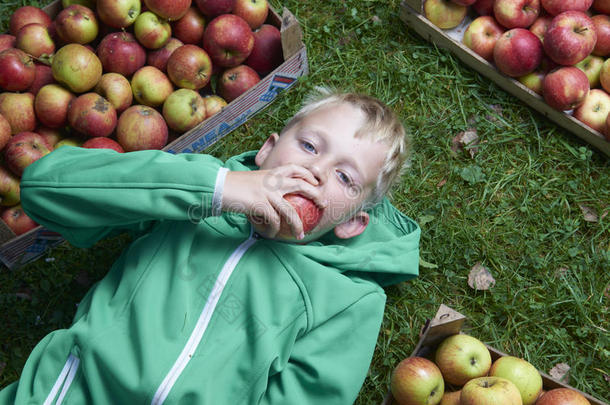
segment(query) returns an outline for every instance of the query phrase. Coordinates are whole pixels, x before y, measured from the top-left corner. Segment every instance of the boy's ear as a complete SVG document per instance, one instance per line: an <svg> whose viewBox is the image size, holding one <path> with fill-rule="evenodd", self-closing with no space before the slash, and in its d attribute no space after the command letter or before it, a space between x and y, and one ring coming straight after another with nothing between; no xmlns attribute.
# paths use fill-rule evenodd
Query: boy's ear
<svg viewBox="0 0 610 405"><path fill-rule="evenodd" d="M369 214L363 211L360 211L346 221L334 227L334 232L337 237L343 239L347 239L356 236L360 235L366 228L369 222Z"/></svg>
<svg viewBox="0 0 610 405"><path fill-rule="evenodd" d="M272 133L269 137L261 147L257 153L255 157L255 164L260 168L275 145L280 136L276 133Z"/></svg>

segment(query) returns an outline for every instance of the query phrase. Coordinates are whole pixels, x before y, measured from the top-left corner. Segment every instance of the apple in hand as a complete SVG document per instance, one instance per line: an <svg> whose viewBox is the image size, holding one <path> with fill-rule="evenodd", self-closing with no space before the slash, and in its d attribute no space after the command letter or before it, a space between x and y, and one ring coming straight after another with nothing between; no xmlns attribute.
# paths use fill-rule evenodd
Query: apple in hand
<svg viewBox="0 0 610 405"><path fill-rule="evenodd" d="M134 34L139 43L148 49L158 49L167 43L171 36L171 25L166 21L162 20L155 14L149 11L147 11L140 14L137 18L134 24Z"/></svg>
<svg viewBox="0 0 610 405"><path fill-rule="evenodd" d="M162 114L169 128L180 133L185 132L193 128L204 120L206 116L205 105L203 99L196 90L182 88L173 92L164 102L162 110Z"/></svg>
<svg viewBox="0 0 610 405"><path fill-rule="evenodd" d="M604 57L610 55L610 16L603 14L598 14L591 18L594 24L596 35L597 40L594 48L592 52L595 55Z"/></svg>
<svg viewBox="0 0 610 405"><path fill-rule="evenodd" d="M133 105L123 112L119 118L117 126L117 140L126 152L139 150L156 149L161 149L166 145L168 137L168 127L162 115L153 108L142 105Z"/></svg>
<svg viewBox="0 0 610 405"><path fill-rule="evenodd" d="M497 24L494 18L490 16L480 16L472 21L464 33L462 41L466 46L485 59L489 61L493 61L493 50L497 40L504 32L504 30L501 26Z"/></svg>
<svg viewBox="0 0 610 405"><path fill-rule="evenodd" d="M599 89L592 89L587 96L582 104L574 111L573 116L580 121L602 134L605 130L607 117L610 112L610 95L603 90Z"/></svg>
<svg viewBox="0 0 610 405"><path fill-rule="evenodd" d="M516 28L527 28L538 18L540 11L540 5L539 0L496 0L493 7L495 17L499 24L509 29Z"/></svg>
<svg viewBox="0 0 610 405"><path fill-rule="evenodd" d="M17 206L10 207L4 210L1 215L2 219L6 224L17 236L25 233L37 227L39 225L34 221L25 213L20 205L15 205Z"/></svg>
<svg viewBox="0 0 610 405"><path fill-rule="evenodd" d="M538 397L543 385L542 377L536 368L530 363L523 359L512 356L503 356L494 361L489 372L489 376L501 377L510 381L516 386L520 393L523 405L533 405Z"/></svg>
<svg viewBox="0 0 610 405"><path fill-rule="evenodd" d="M267 19L269 8L267 0L235 0L232 13L244 19L253 30L258 29Z"/></svg>
<svg viewBox="0 0 610 405"><path fill-rule="evenodd" d="M34 102L34 109L40 123L45 126L52 128L58 128L67 125L67 116L69 105L76 96L64 87L57 84L50 84L42 87L35 97Z"/></svg>
<svg viewBox="0 0 610 405"><path fill-rule="evenodd" d="M469 335L461 334L455 334L444 339L439 345L436 350L435 357L435 361L442 373L444 378L448 383L456 385L462 385L471 379L487 375L492 363L490 353L484 343L477 339Z"/></svg>
<svg viewBox="0 0 610 405"><path fill-rule="evenodd" d="M53 54L55 50L55 44L49 33L48 28L38 23L32 23L21 28L16 35L16 47L34 58L39 58L44 55L48 56Z"/></svg>
<svg viewBox="0 0 610 405"><path fill-rule="evenodd" d="M593 55L590 55L575 65L574 66L582 70L586 75L589 81L590 87L591 89L598 87L600 84L600 79L602 68L605 60L601 57Z"/></svg>
<svg viewBox="0 0 610 405"><path fill-rule="evenodd" d="M34 104L35 96L30 93L18 93L6 92L0 94L0 114L2 114L9 123L11 127L11 132L13 135L20 132L31 131L35 129L37 122L37 118L35 113Z"/></svg>
<svg viewBox="0 0 610 405"><path fill-rule="evenodd" d="M177 20L171 23L171 27L173 36L184 44L201 44L205 27L205 19L197 7L190 7L184 16Z"/></svg>
<svg viewBox="0 0 610 405"><path fill-rule="evenodd" d="M241 17L231 14L225 14L217 17L209 22L204 32L203 41L203 47L214 63L221 67L234 67L244 62L251 52L254 45L254 36L250 27Z"/></svg>
<svg viewBox="0 0 610 405"><path fill-rule="evenodd" d="M102 74L102 63L96 54L85 46L76 43L72 43L64 46L57 51L53 58L51 67L55 80L65 85L72 91L76 93L83 93L93 88L99 80Z"/></svg>
<svg viewBox="0 0 610 405"><path fill-rule="evenodd" d="M570 66L556 69L547 74L543 82L543 97L547 104L556 109L562 111L570 110L576 108L582 104L589 92L589 81L585 73L576 67Z"/></svg>
<svg viewBox="0 0 610 405"><path fill-rule="evenodd" d="M576 391L572 389L566 388L556 388L548 391L541 396L536 403L536 405L590 405L590 403L583 395Z"/></svg>
<svg viewBox="0 0 610 405"><path fill-rule="evenodd" d="M220 78L218 85L218 93L222 98L228 102L231 102L259 82L260 78L255 70L245 65L241 65L224 71Z"/></svg>
<svg viewBox="0 0 610 405"><path fill-rule="evenodd" d="M250 54L244 63L254 69L261 77L265 76L283 62L283 54L280 31L274 26L269 24L263 24L259 29L254 32L254 45Z"/></svg>
<svg viewBox="0 0 610 405"><path fill-rule="evenodd" d="M39 134L32 132L21 132L12 137L7 144L4 150L4 156L7 167L15 174L21 178L24 169L32 163L52 151L45 141Z"/></svg>
<svg viewBox="0 0 610 405"><path fill-rule="evenodd" d="M4 167L0 165L0 206L11 206L16 204L20 202L20 179L11 172Z"/></svg>
<svg viewBox="0 0 610 405"><path fill-rule="evenodd" d="M543 8L550 14L554 16L566 11L575 11L586 12L591 6L594 0L540 0Z"/></svg>
<svg viewBox="0 0 610 405"><path fill-rule="evenodd" d="M162 105L165 100L174 90L173 86L168 76L158 69L152 66L144 66L134 73L131 79L131 86L134 97L137 103L152 107L156 107Z"/></svg>
<svg viewBox="0 0 610 405"><path fill-rule="evenodd" d="M449 29L457 27L464 19L467 13L468 8L464 6L455 3L449 0L427 0L424 4L424 14L426 18L436 26L442 29Z"/></svg>
<svg viewBox="0 0 610 405"><path fill-rule="evenodd" d="M55 20L55 25L56 31L60 39L67 43L73 43L86 44L96 39L99 31L99 27L97 19L93 11L85 6L75 4L63 9L57 16Z"/></svg>
<svg viewBox="0 0 610 405"><path fill-rule="evenodd" d="M107 35L102 39L97 48L97 54L103 66L105 72L112 72L121 74L126 77L131 76L136 71L145 65L147 56L144 48L139 44L134 36L128 32L115 32Z"/></svg>
<svg viewBox="0 0 610 405"><path fill-rule="evenodd" d="M117 115L116 111L110 102L100 95L94 92L82 94L71 102L68 111L68 122L71 127L78 132L89 137L106 137L112 134L117 124Z"/></svg>
<svg viewBox="0 0 610 405"><path fill-rule="evenodd" d="M503 73L511 77L520 77L535 70L540 65L543 54L543 47L538 37L525 28L515 28L503 33L496 42L493 53L493 59L498 69Z"/></svg>
<svg viewBox="0 0 610 405"><path fill-rule="evenodd" d="M33 23L41 24L47 28L51 26L52 20L50 16L40 8L32 6L23 6L16 9L11 15L9 21L9 33L15 36L23 26Z"/></svg>
<svg viewBox="0 0 610 405"><path fill-rule="evenodd" d="M98 15L101 21L108 26L114 28L125 28L133 24L141 11L141 0L97 0L97 4L96 7Z"/></svg>
<svg viewBox="0 0 610 405"><path fill-rule="evenodd" d="M10 48L0 52L0 88L10 92L25 90L31 85L35 78L36 71L34 62L31 56L27 55L24 51L14 48Z"/></svg>
<svg viewBox="0 0 610 405"><path fill-rule="evenodd" d="M94 89L94 91L109 101L118 113L120 113L129 107L132 103L133 99L133 95L130 83L124 76L117 73L110 72L102 75L100 80Z"/></svg>
<svg viewBox="0 0 610 405"><path fill-rule="evenodd" d="M402 405L434 405L439 403L444 393L444 383L442 375L438 367L431 361L422 357L408 357L401 361L394 369L391 378L391 391L392 395L397 402Z"/></svg>
<svg viewBox="0 0 610 405"><path fill-rule="evenodd" d="M597 39L594 22L585 13L577 11L566 11L554 17L545 35L544 42L544 49L546 53L552 60L561 65L571 66L581 61L592 52L595 46Z"/></svg>
<svg viewBox="0 0 610 405"><path fill-rule="evenodd" d="M510 381L506 379L498 377L479 377L470 380L462 387L460 398L460 405L522 405L521 396L517 387Z"/></svg>
<svg viewBox="0 0 610 405"><path fill-rule="evenodd" d="M124 153L124 150L119 143L107 137L95 137L87 140L81 146L84 148L88 148L109 149L114 150L120 153Z"/></svg>

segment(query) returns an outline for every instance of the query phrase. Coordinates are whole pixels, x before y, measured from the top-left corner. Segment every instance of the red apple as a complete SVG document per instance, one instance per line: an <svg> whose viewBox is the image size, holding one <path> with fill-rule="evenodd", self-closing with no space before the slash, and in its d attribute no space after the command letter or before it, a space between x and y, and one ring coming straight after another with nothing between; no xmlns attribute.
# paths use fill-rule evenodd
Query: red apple
<svg viewBox="0 0 610 405"><path fill-rule="evenodd" d="M169 128L180 133L185 132L193 128L203 121L206 117L205 104L202 98L197 91L185 88L181 88L173 92L164 102L162 112L164 118Z"/></svg>
<svg viewBox="0 0 610 405"><path fill-rule="evenodd" d="M577 11L566 11L554 17L545 35L544 44L544 49L547 55L554 61L559 64L568 66L573 65L582 60L593 51L597 38L593 21L585 13Z"/></svg>
<svg viewBox="0 0 610 405"><path fill-rule="evenodd" d="M33 59L20 49L10 48L0 52L0 88L9 91L22 91L27 89L34 81L36 71Z"/></svg>
<svg viewBox="0 0 610 405"><path fill-rule="evenodd" d="M147 54L146 64L153 66L165 73L167 73L167 63L169 58L174 51L185 44L183 42L175 38L170 38L168 42L162 47L158 49L148 51Z"/></svg>
<svg viewBox="0 0 610 405"><path fill-rule="evenodd" d="M499 25L498 25L493 17L489 16L480 16L472 21L464 33L462 41L466 46L485 59L489 61L493 61L493 50L497 40L504 33L504 29Z"/></svg>
<svg viewBox="0 0 610 405"><path fill-rule="evenodd" d="M56 83L52 73L51 67L45 64L35 63L35 71L36 71L34 80L30 86L27 91L35 95L42 87L48 84Z"/></svg>
<svg viewBox="0 0 610 405"><path fill-rule="evenodd" d="M171 36L171 25L166 21L161 19L155 14L149 11L145 11L138 16L134 24L134 34L139 43L147 49L158 49L167 43Z"/></svg>
<svg viewBox="0 0 610 405"><path fill-rule="evenodd" d="M195 45L186 44L182 46L174 51L169 58L167 64L167 73L170 79L176 86L189 89L198 90L206 86L210 80L212 72L212 63L207 53L201 48Z"/></svg>
<svg viewBox="0 0 610 405"><path fill-rule="evenodd" d="M96 93L91 92L78 96L70 105L67 116L69 124L73 129L82 134L89 137L106 137L111 135L117 124L117 112L108 100Z"/></svg>
<svg viewBox="0 0 610 405"><path fill-rule="evenodd" d="M34 102L35 96L30 93L18 93L6 92L0 94L0 113L4 116L11 126L11 133L15 134L26 131L33 131L36 127L37 121L34 108Z"/></svg>
<svg viewBox="0 0 610 405"><path fill-rule="evenodd" d="M465 6L469 6L475 3L476 0L451 0L455 3L459 5Z"/></svg>
<svg viewBox="0 0 610 405"><path fill-rule="evenodd" d="M594 48L592 52L594 55L601 56L606 56L610 55L610 16L603 14L598 14L591 18L594 24L596 35L597 40Z"/></svg>
<svg viewBox="0 0 610 405"><path fill-rule="evenodd" d="M257 29L266 21L269 10L269 6L267 0L235 0L233 10L233 14L237 15L244 19L253 30ZM459 0L454 0L452 1L456 2Z"/></svg>
<svg viewBox="0 0 610 405"><path fill-rule="evenodd" d="M185 44L196 44L198 45L202 43L203 35L205 28L205 19L197 7L190 7L184 16L178 20L174 21L171 25L173 36Z"/></svg>
<svg viewBox="0 0 610 405"><path fill-rule="evenodd" d="M4 116L0 114L0 150L2 150L5 146L10 138L12 134L11 131L11 127L9 122Z"/></svg>
<svg viewBox="0 0 610 405"><path fill-rule="evenodd" d="M599 13L608 14L610 14L610 0L594 0L593 5L592 4L593 9Z"/></svg>
<svg viewBox="0 0 610 405"><path fill-rule="evenodd" d="M0 206L11 206L16 204L20 202L20 180L13 173L2 166L0 166Z"/></svg>
<svg viewBox="0 0 610 405"><path fill-rule="evenodd" d="M99 31L99 27L98 22L93 10L81 5L74 4L62 10L55 19L55 25L57 36L66 43L73 43L86 44L91 42L96 39Z"/></svg>
<svg viewBox="0 0 610 405"><path fill-rule="evenodd" d="M44 55L52 55L55 50L55 44L50 35L47 27L37 23L32 23L21 28L16 35L16 47L22 50L26 53L35 58L38 58Z"/></svg>
<svg viewBox="0 0 610 405"><path fill-rule="evenodd" d="M54 128L50 128L42 126L38 126L34 132L38 134L43 138L49 149L53 150L58 142L64 137L60 129Z"/></svg>
<svg viewBox="0 0 610 405"><path fill-rule="evenodd" d="M227 103L224 99L217 95L208 95L203 98L206 112L206 116L205 119L209 118L222 110L227 104Z"/></svg>
<svg viewBox="0 0 610 405"><path fill-rule="evenodd" d="M298 194L290 193L283 196L283 198L289 202L295 209L303 225L303 232L306 234L310 233L318 224L322 216L322 210L310 199ZM293 238L293 233L290 227L286 222L282 221L277 237L286 239L287 238Z"/></svg>
<svg viewBox="0 0 610 405"><path fill-rule="evenodd" d="M607 117L610 112L610 95L603 90L599 89L592 89L587 96L582 104L574 111L573 116L580 121L602 134L605 130Z"/></svg>
<svg viewBox="0 0 610 405"><path fill-rule="evenodd" d="M130 107L122 113L119 119L117 127L117 139L126 152L133 151L151 149L161 149L166 145L168 137L168 128L166 123L161 114L151 107L140 105L136 105Z"/></svg>
<svg viewBox="0 0 610 405"><path fill-rule="evenodd" d="M572 66L568 67L562 67L554 70L547 74L543 83L543 95L546 102L552 107L558 110L564 111L576 108L583 103L589 91L589 82L587 76L578 68Z"/></svg>
<svg viewBox="0 0 610 405"><path fill-rule="evenodd" d="M452 392L445 392L439 403L439 405L460 405L460 399L461 391L454 391Z"/></svg>
<svg viewBox="0 0 610 405"><path fill-rule="evenodd" d="M67 125L67 120L68 108L75 95L64 87L58 84L49 84L42 87L35 97L34 104L34 109L40 123L45 126L52 128L57 128Z"/></svg>
<svg viewBox="0 0 610 405"><path fill-rule="evenodd" d="M444 393L444 385L443 378L439 369L433 362L423 357L408 357L401 361L394 369L391 376L391 392L394 399L401 405L408 405L437 404L441 399Z"/></svg>
<svg viewBox="0 0 610 405"><path fill-rule="evenodd" d="M590 405L590 403L583 395L576 391L572 389L566 388L557 388L549 390L545 393L537 400L536 405Z"/></svg>
<svg viewBox="0 0 610 405"><path fill-rule="evenodd" d="M57 51L53 58L51 68L56 81L65 85L72 91L76 93L83 93L93 88L99 80L102 74L102 63L95 53L83 45L73 43L64 46Z"/></svg>
<svg viewBox="0 0 610 405"><path fill-rule="evenodd" d="M156 14L160 17L166 20L172 21L180 19L187 11L191 5L191 0L143 0L146 7L151 11Z"/></svg>
<svg viewBox="0 0 610 405"><path fill-rule="evenodd" d="M542 7L550 14L554 16L566 11L575 11L586 12L591 6L594 0L541 0Z"/></svg>
<svg viewBox="0 0 610 405"><path fill-rule="evenodd" d="M129 32L114 32L105 36L99 44L97 48L97 54L103 66L105 72L112 72L121 74L127 77L129 77L146 64L146 51L137 41L135 37Z"/></svg>
<svg viewBox="0 0 610 405"><path fill-rule="evenodd" d="M22 27L31 23L39 23L48 28L52 23L51 17L38 7L30 6L22 6L17 9L11 14L9 22L9 30L11 34L16 36L18 32Z"/></svg>
<svg viewBox="0 0 610 405"><path fill-rule="evenodd" d="M14 35L6 34L0 34L0 52L10 48L15 48L16 37Z"/></svg>
<svg viewBox="0 0 610 405"><path fill-rule="evenodd" d="M468 381L462 388L460 396L460 405L522 405L521 397L518 389L513 383L506 379L498 377L479 377Z"/></svg>
<svg viewBox="0 0 610 405"><path fill-rule="evenodd" d="M593 55L590 55L575 65L574 66L582 70L586 75L589 81L590 88L597 88L600 84L600 80L602 68L605 60L601 57Z"/></svg>
<svg viewBox="0 0 610 405"><path fill-rule="evenodd" d="M97 4L96 7L99 18L103 23L112 28L125 28L133 24L141 11L141 0L97 0Z"/></svg>
<svg viewBox="0 0 610 405"><path fill-rule="evenodd" d="M110 72L103 74L100 80L94 89L94 91L109 101L118 113L120 113L129 107L132 103L133 99L133 95L130 83L124 76L117 73Z"/></svg>
<svg viewBox="0 0 610 405"><path fill-rule="evenodd" d="M241 17L231 14L225 14L217 17L210 22L205 30L203 38L203 47L209 55L214 63L222 67L231 67L236 66L244 62L251 52L254 45L254 36L248 24Z"/></svg>
<svg viewBox="0 0 610 405"><path fill-rule="evenodd" d="M122 148L120 144L112 139L105 137L95 137L89 139L82 144L82 148L92 148L107 149L111 149L116 151L120 153L124 153L124 149Z"/></svg>
<svg viewBox="0 0 610 405"><path fill-rule="evenodd" d="M23 234L37 227L39 225L34 221L25 213L20 205L16 205L8 208L2 212L1 217L8 227L18 236Z"/></svg>
<svg viewBox="0 0 610 405"><path fill-rule="evenodd" d="M269 24L263 24L259 29L254 32L254 45L250 54L244 63L254 69L261 77L265 76L283 62L283 54L280 31L274 26Z"/></svg>
<svg viewBox="0 0 610 405"><path fill-rule="evenodd" d="M537 19L540 12L540 0L496 0L494 3L494 15L499 24L507 28L527 28Z"/></svg>
<svg viewBox="0 0 610 405"><path fill-rule="evenodd" d="M161 106L165 100L173 91L173 86L168 76L158 69L152 66L144 66L134 73L131 79L131 86L134 97L137 103L153 107Z"/></svg>
<svg viewBox="0 0 610 405"><path fill-rule="evenodd" d="M194 0L198 8L203 14L209 18L214 18L222 14L228 14L232 12L233 7L235 0Z"/></svg>
<svg viewBox="0 0 610 405"><path fill-rule="evenodd" d="M494 0L477 0L472 6L472 7L477 14L481 15L493 15L493 4Z"/></svg>
<svg viewBox="0 0 610 405"><path fill-rule="evenodd" d="M457 27L464 19L467 13L468 8L457 4L449 0L427 0L424 4L424 14L426 18L436 26L442 29L449 29Z"/></svg>
<svg viewBox="0 0 610 405"><path fill-rule="evenodd" d="M600 74L600 83L602 87L606 92L610 92L610 58L609 58L604 61Z"/></svg>
<svg viewBox="0 0 610 405"><path fill-rule="evenodd" d="M24 169L32 163L42 157L51 152L51 150L43 138L39 134L32 132L20 132L12 137L7 144L4 150L5 161L8 168L15 174L21 178Z"/></svg>
<svg viewBox="0 0 610 405"><path fill-rule="evenodd" d="M529 30L533 33L539 38L542 43L544 43L544 37L552 20L552 17L547 15L539 16L529 28Z"/></svg>
<svg viewBox="0 0 610 405"><path fill-rule="evenodd" d="M515 28L503 33L496 42L493 53L494 62L499 70L503 73L511 77L520 77L535 70L539 66L542 59L543 51L542 44L536 35L524 28Z"/></svg>
<svg viewBox="0 0 610 405"><path fill-rule="evenodd" d="M251 68L245 65L240 65L238 66L224 71L219 81L218 88L218 92L221 97L229 103L244 93L259 82L260 78L256 72Z"/></svg>

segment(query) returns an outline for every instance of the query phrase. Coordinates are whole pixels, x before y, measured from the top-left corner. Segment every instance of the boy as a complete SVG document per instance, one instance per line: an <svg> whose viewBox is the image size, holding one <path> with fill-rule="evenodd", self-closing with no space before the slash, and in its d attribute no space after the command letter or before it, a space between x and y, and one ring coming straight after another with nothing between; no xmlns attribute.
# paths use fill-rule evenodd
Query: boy
<svg viewBox="0 0 610 405"><path fill-rule="evenodd" d="M19 381L0 391L0 404L353 404L365 377L373 354L385 304L384 286L417 276L419 228L383 198L404 163L406 148L404 129L388 107L367 95L324 93L319 99L310 101L285 127L281 136L273 133L257 153L247 152L223 163L209 155L189 154L172 155L157 150L120 154L113 151L62 148L29 166L22 180L22 205L37 222L60 233L76 247L86 247L107 236L129 230L135 237L105 277L81 300L71 328L50 333L32 351ZM322 215L318 224L307 235L294 207L283 196L290 193L308 198ZM277 233L286 223L293 234Z"/></svg>

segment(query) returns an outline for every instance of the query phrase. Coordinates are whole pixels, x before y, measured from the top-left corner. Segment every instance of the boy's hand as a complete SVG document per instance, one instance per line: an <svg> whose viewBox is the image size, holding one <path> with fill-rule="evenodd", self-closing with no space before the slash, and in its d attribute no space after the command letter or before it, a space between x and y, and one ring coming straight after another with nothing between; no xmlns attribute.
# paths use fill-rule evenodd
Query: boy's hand
<svg viewBox="0 0 610 405"><path fill-rule="evenodd" d="M294 165L287 165L268 170L242 171L232 171L227 173L222 198L222 211L243 213L261 223L266 225L262 236L271 238L275 237L280 228L281 221L287 221L297 239L302 239L304 235L302 222L294 208L283 196L289 193L297 193L309 198L320 207L324 208L327 203L323 201L320 189L317 188L318 182L311 172L302 166Z"/></svg>

